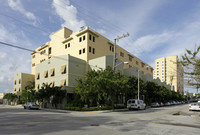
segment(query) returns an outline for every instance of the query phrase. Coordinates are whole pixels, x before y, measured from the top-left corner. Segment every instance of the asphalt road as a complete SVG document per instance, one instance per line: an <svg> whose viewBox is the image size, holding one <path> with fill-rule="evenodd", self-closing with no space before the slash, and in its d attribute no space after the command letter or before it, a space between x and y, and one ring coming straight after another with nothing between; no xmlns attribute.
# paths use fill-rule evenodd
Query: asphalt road
<svg viewBox="0 0 200 135"><path fill-rule="evenodd" d="M132 134L139 135L198 135L200 132L200 112L192 112L188 111L188 104L184 105L180 105L167 107L157 108L151 108L146 110L136 111L117 111L113 112L109 111L81 112L69 112L67 111L62 113L54 111L50 112L46 110L25 110L20 106L8 106L0 105L0 135L96 135L134 135Z"/></svg>

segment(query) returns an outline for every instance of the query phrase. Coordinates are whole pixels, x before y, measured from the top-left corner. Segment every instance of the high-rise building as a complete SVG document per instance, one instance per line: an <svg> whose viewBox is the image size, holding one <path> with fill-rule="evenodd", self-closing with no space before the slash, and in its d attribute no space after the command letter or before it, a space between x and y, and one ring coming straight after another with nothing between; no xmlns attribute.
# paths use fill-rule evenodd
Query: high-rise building
<svg viewBox="0 0 200 135"><path fill-rule="evenodd" d="M64 27L51 35L51 40L43 45L39 47L31 53L32 57L32 73L35 77L34 82L35 80L35 88L40 89L43 84L50 84L53 86L65 86L69 91L73 91L73 89L76 85L76 78L84 78L88 70L95 69L105 69L107 65L112 67L113 63L114 43L100 34L93 30L88 27L86 27L77 32L74 33L70 30ZM121 47L117 45L116 47L117 59L117 63L119 66L115 69L121 73L126 75L136 74L137 68L141 75L148 75L152 76L153 72L153 68L149 65L138 58ZM123 64L123 62L128 62L128 64ZM130 69L125 71L124 69Z"/></svg>
<svg viewBox="0 0 200 135"><path fill-rule="evenodd" d="M171 85L171 90L173 90L182 94L183 94L183 88L184 90L183 84L184 86L183 78L183 74L184 70L183 69L183 65L180 63L179 62L178 56L168 56L167 58L163 57L155 60L154 78L154 79L158 78L162 81L160 82L166 82L166 83Z"/></svg>

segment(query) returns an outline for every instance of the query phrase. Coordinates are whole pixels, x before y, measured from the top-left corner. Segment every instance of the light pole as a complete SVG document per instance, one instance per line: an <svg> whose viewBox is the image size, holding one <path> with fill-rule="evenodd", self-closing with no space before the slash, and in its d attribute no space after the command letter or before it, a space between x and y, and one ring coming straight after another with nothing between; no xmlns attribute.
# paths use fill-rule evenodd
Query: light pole
<svg viewBox="0 0 200 135"><path fill-rule="evenodd" d="M113 61L113 71L115 71L115 67L116 53L116 41L120 41L118 40L129 36L129 33L126 34L123 34L123 35L119 37L118 35L118 37L114 39L114 48Z"/></svg>

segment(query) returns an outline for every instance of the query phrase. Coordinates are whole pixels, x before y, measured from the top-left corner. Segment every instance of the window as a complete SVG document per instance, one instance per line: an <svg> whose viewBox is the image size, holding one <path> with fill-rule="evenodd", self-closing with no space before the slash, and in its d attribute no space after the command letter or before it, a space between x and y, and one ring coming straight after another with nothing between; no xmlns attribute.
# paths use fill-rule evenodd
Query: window
<svg viewBox="0 0 200 135"><path fill-rule="evenodd" d="M21 89L19 87L19 93Z"/></svg>
<svg viewBox="0 0 200 135"><path fill-rule="evenodd" d="M50 46L49 50L49 54L51 54L51 50L52 50Z"/></svg>
<svg viewBox="0 0 200 135"><path fill-rule="evenodd" d="M44 78L48 78L48 70L47 70L45 71L44 72Z"/></svg>
<svg viewBox="0 0 200 135"><path fill-rule="evenodd" d="M138 65L138 61L136 61L136 65Z"/></svg>
<svg viewBox="0 0 200 135"><path fill-rule="evenodd" d="M33 55L32 58L35 58L35 55Z"/></svg>
<svg viewBox="0 0 200 135"><path fill-rule="evenodd" d="M67 49L68 45L66 43L65 45L65 49Z"/></svg>
<svg viewBox="0 0 200 135"><path fill-rule="evenodd" d="M124 53L122 52L120 52L120 56L123 57L124 57Z"/></svg>
<svg viewBox="0 0 200 135"><path fill-rule="evenodd" d="M53 76L55 75L55 69L54 68L50 70L50 75Z"/></svg>
<svg viewBox="0 0 200 135"><path fill-rule="evenodd" d="M64 79L60 81L60 86L66 86L66 79Z"/></svg>
<svg viewBox="0 0 200 135"><path fill-rule="evenodd" d="M82 41L82 37L80 37L79 40L80 43Z"/></svg>
<svg viewBox="0 0 200 135"><path fill-rule="evenodd" d="M53 81L51 82L50 83L50 87L54 87L55 82Z"/></svg>
<svg viewBox="0 0 200 135"><path fill-rule="evenodd" d="M95 54L95 48L93 48L93 52L91 53Z"/></svg>
<svg viewBox="0 0 200 135"><path fill-rule="evenodd" d="M21 79L19 79L19 84L21 84Z"/></svg>
<svg viewBox="0 0 200 135"><path fill-rule="evenodd" d="M91 47L89 47L89 52L91 52Z"/></svg>
<svg viewBox="0 0 200 135"><path fill-rule="evenodd" d="M40 78L40 73L37 73L36 75L36 79L39 80Z"/></svg>
<svg viewBox="0 0 200 135"><path fill-rule="evenodd" d="M83 53L85 53L85 47L83 50Z"/></svg>
<svg viewBox="0 0 200 135"><path fill-rule="evenodd" d="M35 65L35 63L33 63L32 66L33 68Z"/></svg>
<svg viewBox="0 0 200 135"><path fill-rule="evenodd" d="M79 56L81 54L81 50L79 50Z"/></svg>
<svg viewBox="0 0 200 135"><path fill-rule="evenodd" d="M95 37L93 35L93 42L95 42Z"/></svg>
<svg viewBox="0 0 200 135"><path fill-rule="evenodd" d="M110 46L110 51L112 51L112 46Z"/></svg>
<svg viewBox="0 0 200 135"><path fill-rule="evenodd" d="M83 40L85 40L85 34L83 37Z"/></svg>
<svg viewBox="0 0 200 135"><path fill-rule="evenodd" d="M36 87L36 89L39 89L39 84L37 84Z"/></svg>
<svg viewBox="0 0 200 135"><path fill-rule="evenodd" d="M13 91L16 91L16 87L15 90Z"/></svg>
<svg viewBox="0 0 200 135"><path fill-rule="evenodd" d="M129 61L133 62L132 61L133 57L131 56L129 56Z"/></svg>
<svg viewBox="0 0 200 135"><path fill-rule="evenodd" d="M156 63L159 64L159 62Z"/></svg>
<svg viewBox="0 0 200 135"><path fill-rule="evenodd" d="M66 65L62 65L64 66L61 66L60 72L62 73L60 74L65 74L66 72Z"/></svg>
<svg viewBox="0 0 200 135"><path fill-rule="evenodd" d="M89 36L89 40L92 40L92 36L90 34Z"/></svg>
<svg viewBox="0 0 200 135"><path fill-rule="evenodd" d="M41 55L46 53L46 50L44 50L40 52Z"/></svg>
<svg viewBox="0 0 200 135"><path fill-rule="evenodd" d="M141 65L143 68L145 64L142 62L141 61Z"/></svg>
<svg viewBox="0 0 200 135"><path fill-rule="evenodd" d="M68 49L70 47L70 43L68 43Z"/></svg>
<svg viewBox="0 0 200 135"><path fill-rule="evenodd" d="M14 82L15 86L16 84L16 79Z"/></svg>

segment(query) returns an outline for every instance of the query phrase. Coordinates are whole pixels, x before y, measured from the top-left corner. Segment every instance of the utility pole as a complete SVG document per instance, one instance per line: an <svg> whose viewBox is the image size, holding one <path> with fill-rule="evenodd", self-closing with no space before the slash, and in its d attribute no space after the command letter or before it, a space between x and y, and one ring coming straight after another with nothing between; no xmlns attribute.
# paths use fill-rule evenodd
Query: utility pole
<svg viewBox="0 0 200 135"><path fill-rule="evenodd" d="M140 84L139 83L140 83L139 79L140 81L139 76L139 71L141 70L138 69L138 101L140 98L139 99L140 92L139 94L140 90Z"/></svg>
<svg viewBox="0 0 200 135"><path fill-rule="evenodd" d="M114 39L114 48L113 61L113 71L115 71L116 55L116 42L120 40L118 39L121 39L129 36L129 33L125 33L127 34L123 34L122 36L118 36L118 37Z"/></svg>

